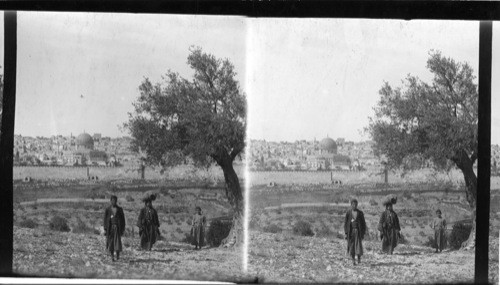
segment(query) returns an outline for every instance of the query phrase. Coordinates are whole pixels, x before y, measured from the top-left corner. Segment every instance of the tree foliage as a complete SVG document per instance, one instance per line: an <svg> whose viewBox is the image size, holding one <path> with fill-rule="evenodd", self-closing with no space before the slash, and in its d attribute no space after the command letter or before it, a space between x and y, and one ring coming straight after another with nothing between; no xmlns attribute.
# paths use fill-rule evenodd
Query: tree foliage
<svg viewBox="0 0 500 285"><path fill-rule="evenodd" d="M477 158L478 142L477 138L478 124L478 94L472 67L466 63L461 63L441 55L440 51L431 51L427 64L427 69L434 75L431 83L424 82L417 77L409 75L403 81L403 86L394 88L385 82L379 92L380 99L375 109L375 116L370 119L368 130L375 142L374 148L375 154L386 156L389 167L402 167L406 169L412 169L424 166L430 161L434 167L441 169L448 169L453 165L457 166L463 173L466 184L469 203L473 205L476 199L476 176L472 168Z"/></svg>
<svg viewBox="0 0 500 285"><path fill-rule="evenodd" d="M187 156L198 165L207 166L214 162L220 165L224 163L232 162L244 149L244 144L246 120L246 103L245 98L235 78L236 74L234 67L230 61L218 59L214 56L202 52L201 48L191 48L187 63L194 71L193 79L189 80L182 77L177 73L169 70L162 78L162 82L154 84L146 77L139 88L140 96L134 104L135 112L129 114L129 121L124 125L131 133L133 138L132 149L138 152L144 152L146 161L153 165L171 166L183 163Z"/></svg>

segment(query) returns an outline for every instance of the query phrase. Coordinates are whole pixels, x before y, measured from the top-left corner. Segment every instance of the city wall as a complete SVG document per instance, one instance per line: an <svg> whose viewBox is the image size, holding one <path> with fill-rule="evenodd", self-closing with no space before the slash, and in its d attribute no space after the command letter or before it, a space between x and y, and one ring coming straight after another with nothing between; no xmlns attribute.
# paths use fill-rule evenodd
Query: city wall
<svg viewBox="0 0 500 285"><path fill-rule="evenodd" d="M384 178L383 173L372 171L283 171L251 171L249 177L251 185L269 185L270 183L283 184L331 184L332 180L340 180L344 184L384 183ZM389 172L388 183L416 183L429 182L448 181L458 185L463 182L463 176L459 170L453 170L448 173L436 172L430 169L423 169L418 171L414 171L401 177L401 172Z"/></svg>
<svg viewBox="0 0 500 285"><path fill-rule="evenodd" d="M51 166L14 166L13 171L13 180L22 180L28 177L34 180L83 180L87 179L87 167L73 167ZM191 166L180 166L167 170L161 173L159 169L145 168L145 179L150 180L206 180L212 182L224 181L223 171L218 167L212 167L208 169L198 169ZM141 179L141 174L138 169L123 167L108 167L88 166L89 176L97 176L99 180ZM243 166L235 166L235 170L239 177L243 180L244 170Z"/></svg>

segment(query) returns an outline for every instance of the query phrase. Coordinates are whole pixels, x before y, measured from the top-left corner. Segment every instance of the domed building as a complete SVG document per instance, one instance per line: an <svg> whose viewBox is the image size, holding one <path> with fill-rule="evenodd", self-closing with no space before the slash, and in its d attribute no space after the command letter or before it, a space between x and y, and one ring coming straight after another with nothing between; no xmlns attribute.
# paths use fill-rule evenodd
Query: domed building
<svg viewBox="0 0 500 285"><path fill-rule="evenodd" d="M94 150L94 141L92 137L88 134L84 132L76 137L76 142L73 150L70 155L67 159L68 164L73 165L98 165L103 166L107 165L107 155L104 151Z"/></svg>
<svg viewBox="0 0 500 285"><path fill-rule="evenodd" d="M307 157L307 162L309 169L320 170L341 170L350 169L351 161L349 157L345 155L337 154L337 143L332 139L327 136L319 142L319 147L315 153Z"/></svg>
<svg viewBox="0 0 500 285"><path fill-rule="evenodd" d="M321 140L320 145L320 154L324 153L329 154L337 154L337 146L336 142L332 139L328 137Z"/></svg>
<svg viewBox="0 0 500 285"><path fill-rule="evenodd" d="M94 148L94 143L93 139L90 135L86 133L81 133L76 139L76 149L79 150L93 150Z"/></svg>

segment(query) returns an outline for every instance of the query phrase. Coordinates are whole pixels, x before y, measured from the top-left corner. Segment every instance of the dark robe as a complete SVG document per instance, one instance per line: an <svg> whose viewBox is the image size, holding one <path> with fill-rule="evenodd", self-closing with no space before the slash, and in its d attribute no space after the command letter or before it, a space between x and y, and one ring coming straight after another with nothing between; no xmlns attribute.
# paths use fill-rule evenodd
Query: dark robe
<svg viewBox="0 0 500 285"><path fill-rule="evenodd" d="M443 248L444 250L445 242L445 241L446 220L442 218L435 218L432 223L432 227L435 231L434 238L435 243L434 246L436 249L442 251Z"/></svg>
<svg viewBox="0 0 500 285"><path fill-rule="evenodd" d="M366 224L363 212L358 209L357 212L357 216L354 220L353 209L349 209L346 214L344 226L344 230L347 240L347 251L351 256L358 255L363 255L363 250L362 241L364 237L366 230Z"/></svg>
<svg viewBox="0 0 500 285"><path fill-rule="evenodd" d="M156 241L160 234L159 229L159 225L160 227L157 211L153 208L143 207L145 208L141 209L137 224L139 228L139 233L141 240L141 248L145 250L150 250Z"/></svg>
<svg viewBox="0 0 500 285"><path fill-rule="evenodd" d="M206 220L205 216L196 214L193 216L192 223L191 233L192 241L192 245L198 246L200 247L204 246L204 241L205 237L204 236L205 232L204 228L206 221Z"/></svg>
<svg viewBox="0 0 500 285"><path fill-rule="evenodd" d="M397 214L391 210L387 210L382 213L378 226L378 229L380 232L382 240L382 250L383 252L392 254L395 247L397 246L398 242L399 233L401 229L400 228L399 220Z"/></svg>
<svg viewBox="0 0 500 285"><path fill-rule="evenodd" d="M112 205L105 209L104 222L104 226L106 237L107 237L106 242L106 247L108 251L113 252L115 251L118 252L122 251L122 247L121 236L123 235L125 228L125 220L124 213L122 208L116 205L116 213L114 216L112 210Z"/></svg>

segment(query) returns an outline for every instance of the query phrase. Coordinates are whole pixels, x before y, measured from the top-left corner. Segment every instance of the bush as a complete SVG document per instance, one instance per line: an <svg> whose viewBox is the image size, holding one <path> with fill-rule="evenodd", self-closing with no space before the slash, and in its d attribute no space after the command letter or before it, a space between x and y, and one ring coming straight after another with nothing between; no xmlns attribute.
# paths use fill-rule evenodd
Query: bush
<svg viewBox="0 0 500 285"><path fill-rule="evenodd" d="M314 234L311 228L311 224L305 221L298 221L293 227L293 233L297 235L304 236L313 236Z"/></svg>
<svg viewBox="0 0 500 285"><path fill-rule="evenodd" d="M222 242L222 240L228 236L231 229L232 223L225 223L219 220L215 220L210 224L206 237L207 242L210 246L215 247L220 246Z"/></svg>
<svg viewBox="0 0 500 285"><path fill-rule="evenodd" d="M469 237L472 227L472 225L468 225L460 223L458 223L453 226L452 231L449 238L449 246L453 249L459 249L464 241L466 241Z"/></svg>
<svg viewBox="0 0 500 285"><path fill-rule="evenodd" d="M26 228L30 228L32 229L38 227L38 226L37 222L31 219L27 218L27 219L20 222L19 225L21 227Z"/></svg>
<svg viewBox="0 0 500 285"><path fill-rule="evenodd" d="M322 227L317 230L316 235L318 237L328 237L333 236L333 233L330 228L324 225Z"/></svg>
<svg viewBox="0 0 500 285"><path fill-rule="evenodd" d="M77 223L73 229L72 232L75 233L85 233L83 234L90 233L94 233L94 229L88 226L79 218L77 218Z"/></svg>
<svg viewBox="0 0 500 285"><path fill-rule="evenodd" d="M428 246L429 247L435 248L435 240L433 236L429 237L428 236L428 240L424 243L424 246Z"/></svg>
<svg viewBox="0 0 500 285"><path fill-rule="evenodd" d="M191 234L190 233L186 233L184 238L181 241L181 242L189 244L193 244L194 240Z"/></svg>
<svg viewBox="0 0 500 285"><path fill-rule="evenodd" d="M69 232L70 230L66 219L62 217L58 216L54 216L51 220L49 224L49 228L52 230L60 231L65 232Z"/></svg>
<svg viewBox="0 0 500 285"><path fill-rule="evenodd" d="M373 199L372 198L369 202L370 205L372 206L376 206L379 204Z"/></svg>
<svg viewBox="0 0 500 285"><path fill-rule="evenodd" d="M128 195L125 197L127 202L133 202L134 200L134 198L132 196Z"/></svg>
<svg viewBox="0 0 500 285"><path fill-rule="evenodd" d="M264 227L263 230L264 232L271 233L281 233L282 231L282 230L279 226L274 224L270 224L270 225Z"/></svg>

